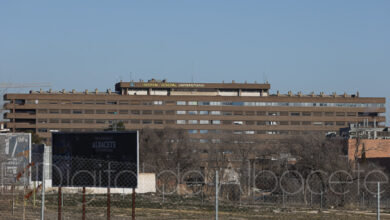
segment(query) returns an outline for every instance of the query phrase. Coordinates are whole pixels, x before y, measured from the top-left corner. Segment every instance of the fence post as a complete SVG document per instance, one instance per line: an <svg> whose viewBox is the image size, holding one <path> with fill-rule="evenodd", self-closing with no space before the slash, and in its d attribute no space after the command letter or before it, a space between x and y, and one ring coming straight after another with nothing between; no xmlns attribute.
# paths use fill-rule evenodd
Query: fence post
<svg viewBox="0 0 390 220"><path fill-rule="evenodd" d="M135 220L135 197L136 191L135 193L135 188L133 188L132 191L132 220Z"/></svg>
<svg viewBox="0 0 390 220"><path fill-rule="evenodd" d="M107 220L110 220L110 207L111 209L110 205L111 207L110 196L110 187L107 187Z"/></svg>
<svg viewBox="0 0 390 220"><path fill-rule="evenodd" d="M41 220L44 220L44 216L45 202L45 182L44 169L43 167L43 172L42 185L41 206Z"/></svg>
<svg viewBox="0 0 390 220"><path fill-rule="evenodd" d="M13 185L11 186L12 194L12 217L14 214L14 208L15 204L14 197L15 186Z"/></svg>
<svg viewBox="0 0 390 220"><path fill-rule="evenodd" d="M216 170L215 179L215 219L218 220L218 193L220 192L218 192L219 181L218 170Z"/></svg>
<svg viewBox="0 0 390 220"><path fill-rule="evenodd" d="M61 220L62 215L61 212L61 187L58 187L58 220Z"/></svg>
<svg viewBox="0 0 390 220"><path fill-rule="evenodd" d="M165 201L165 184L163 184L162 186L163 200L163 204Z"/></svg>
<svg viewBox="0 0 390 220"><path fill-rule="evenodd" d="M85 196L86 188L84 187L83 186L83 190L82 194L83 192L82 199L82 220L85 220L86 216L85 215L85 207L86 209L85 204Z"/></svg>
<svg viewBox="0 0 390 220"><path fill-rule="evenodd" d="M377 220L380 220L380 182L378 182L377 185Z"/></svg>

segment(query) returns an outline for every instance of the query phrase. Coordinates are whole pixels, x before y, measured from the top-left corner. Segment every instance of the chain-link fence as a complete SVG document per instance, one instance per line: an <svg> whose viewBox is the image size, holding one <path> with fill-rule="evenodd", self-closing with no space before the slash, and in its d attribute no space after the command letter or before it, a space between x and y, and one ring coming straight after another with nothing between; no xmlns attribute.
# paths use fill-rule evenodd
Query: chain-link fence
<svg viewBox="0 0 390 220"><path fill-rule="evenodd" d="M378 182L380 182L380 207L383 219L390 218L386 213L390 211L390 207L387 174L381 170L362 170L357 167L350 170L336 170L332 172L317 170L305 173L290 169L261 169L249 161L244 161L245 166L235 166L234 162L226 166L214 166L195 168L181 167L180 162L170 168L155 166L141 162L139 174L135 164L121 163L110 161L80 158L67 158L53 157L52 172L41 172L36 169L30 169L45 174L40 181L19 182L21 176L32 175L29 169L15 178L13 184L2 185L0 200L0 219L40 219L43 213L45 219L130 219L135 215L136 219L215 219L218 215L219 219L330 219L373 219L377 210L378 202ZM134 193L132 188L138 180L138 185ZM40 164L29 164L33 167Z"/></svg>

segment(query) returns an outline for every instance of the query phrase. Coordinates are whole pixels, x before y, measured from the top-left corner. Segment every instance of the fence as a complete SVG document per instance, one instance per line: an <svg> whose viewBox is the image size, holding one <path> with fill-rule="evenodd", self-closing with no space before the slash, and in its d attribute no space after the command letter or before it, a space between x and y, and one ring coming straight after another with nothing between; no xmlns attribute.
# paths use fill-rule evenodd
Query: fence
<svg viewBox="0 0 390 220"><path fill-rule="evenodd" d="M335 171L321 176L322 171L315 171L305 175L293 170L283 170L278 172L269 170L258 170L254 171L254 167L248 166L246 170L233 168L232 166L195 169L180 167L180 163L168 169L141 163L137 189L133 192L133 188L125 186L135 183L134 168L132 164L118 163L80 158L73 158L72 167L62 167L61 163L64 159L53 158L57 166L53 165L52 174L45 182L46 186L42 187L42 181L19 183L17 179L10 185L3 185L1 189L0 204L0 219L40 219L43 213L45 219L131 219L134 212L136 219L214 219L218 217L222 219L293 219L304 216L311 220L315 214L317 219L328 219L333 217L346 215L344 219L371 219L377 210L378 200L378 186L376 182L380 181L380 209L384 212L390 211L390 199L388 191L387 175L379 170L372 170L362 174L358 178L349 171ZM78 187L84 183L88 187ZM390 218L383 214L382 219ZM107 184L111 187L99 187ZM63 185L54 187L50 184ZM108 177L109 173L115 175ZM27 171L24 175L30 175ZM98 173L103 170L108 171Z"/></svg>

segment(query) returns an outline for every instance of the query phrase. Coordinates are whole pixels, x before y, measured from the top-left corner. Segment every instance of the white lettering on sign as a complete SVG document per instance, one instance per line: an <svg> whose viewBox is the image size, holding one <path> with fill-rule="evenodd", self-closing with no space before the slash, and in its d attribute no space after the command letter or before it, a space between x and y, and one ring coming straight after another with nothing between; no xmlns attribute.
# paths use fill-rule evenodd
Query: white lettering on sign
<svg viewBox="0 0 390 220"><path fill-rule="evenodd" d="M92 148L97 150L104 149L115 149L116 147L116 142L114 141L95 141L94 143L93 141Z"/></svg>

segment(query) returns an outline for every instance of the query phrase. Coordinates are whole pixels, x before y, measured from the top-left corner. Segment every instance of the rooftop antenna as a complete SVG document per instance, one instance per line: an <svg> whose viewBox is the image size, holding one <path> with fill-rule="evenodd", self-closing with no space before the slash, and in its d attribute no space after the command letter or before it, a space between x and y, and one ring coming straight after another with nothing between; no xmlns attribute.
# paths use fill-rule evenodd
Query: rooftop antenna
<svg viewBox="0 0 390 220"><path fill-rule="evenodd" d="M192 59L192 69L191 73L192 71L191 75L192 83L194 83L194 62Z"/></svg>
<svg viewBox="0 0 390 220"><path fill-rule="evenodd" d="M265 72L263 72L263 79L264 83L268 82L267 76Z"/></svg>
<svg viewBox="0 0 390 220"><path fill-rule="evenodd" d="M130 72L130 82L134 81L133 80L132 72Z"/></svg>

